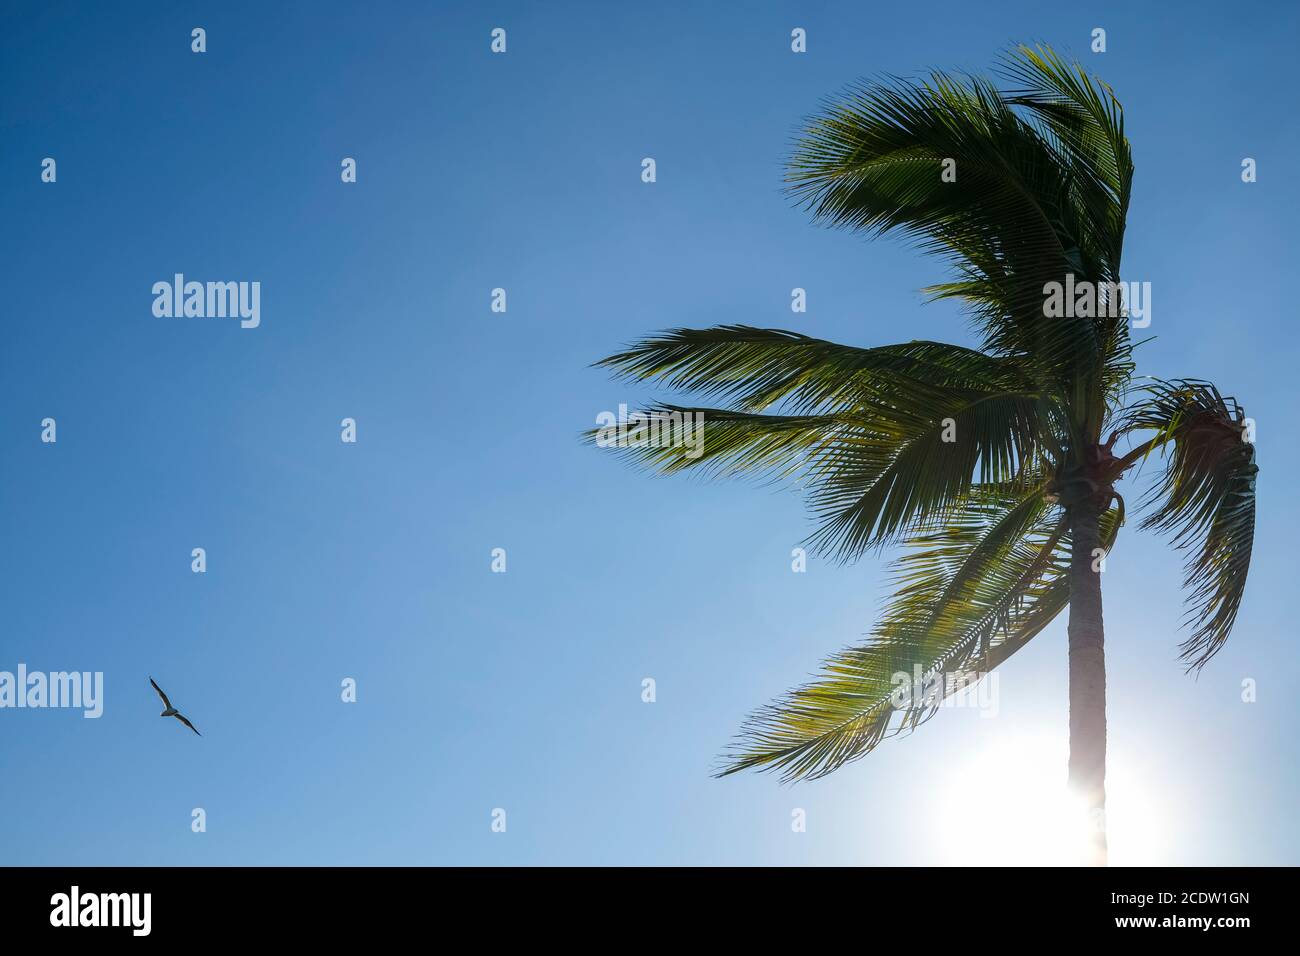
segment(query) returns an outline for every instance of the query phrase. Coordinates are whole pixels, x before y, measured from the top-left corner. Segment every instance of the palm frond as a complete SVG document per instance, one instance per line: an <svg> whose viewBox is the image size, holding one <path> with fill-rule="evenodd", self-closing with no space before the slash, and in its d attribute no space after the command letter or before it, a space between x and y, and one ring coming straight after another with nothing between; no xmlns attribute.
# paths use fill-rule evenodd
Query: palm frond
<svg viewBox="0 0 1300 956"><path fill-rule="evenodd" d="M819 551L848 561L875 547L901 539L925 523L942 520L974 485L1010 481L1057 453L1064 438L1059 406L1030 389L1018 363L939 343L915 342L869 349L850 348L784 331L734 326L697 331L673 329L600 362L634 379L649 380L731 400L738 408L715 409L663 404L650 410L650 416L689 415L703 419L702 447L663 447L651 442L625 443L621 449L641 463L669 473L689 468L726 474L757 471L798 480L819 526L807 542ZM779 400L796 414L762 415L751 411ZM600 440L600 429L587 432L589 439Z"/></svg>
<svg viewBox="0 0 1300 956"><path fill-rule="evenodd" d="M979 392L955 389L934 398L921 410L896 409L888 430L882 429L880 420L872 417L869 427L845 433L817 459L807 478L810 506L820 525L808 541L819 551L849 561L874 548L895 542L929 523L942 522L966 506L968 493L978 484L1009 482L1021 477L1031 464L1047 458L1042 440L1052 431L1039 395L1014 392Z"/></svg>
<svg viewBox="0 0 1300 956"><path fill-rule="evenodd" d="M1018 87L1005 92L1008 102L1029 112L1041 123L1039 130L1049 137L1056 153L1070 173L1071 205L1087 213L1078 217L1084 247L1105 278L1117 280L1134 170L1130 145L1125 135L1123 108L1108 85L1088 74L1079 64L1069 64L1050 48L1021 45L1003 60L1001 73Z"/></svg>
<svg viewBox="0 0 1300 956"><path fill-rule="evenodd" d="M628 417L628 422L620 434L617 424L587 429L584 439L667 475L690 469L715 476L760 475L783 478L802 475L834 445L838 435L862 424L850 415L833 413L800 415L757 414L718 408L657 404Z"/></svg>
<svg viewBox="0 0 1300 956"><path fill-rule="evenodd" d="M1039 633L1068 605L1070 536L1066 517L1043 499L1041 485L1028 490L991 487L974 492L961 520L947 528L917 537L895 565L896 593L866 646L845 650L827 661L819 678L750 716L718 772L720 776L751 768L779 772L785 781L819 778L866 754L887 737L912 730L935 714L945 698L975 684ZM1107 549L1112 548L1123 516L1117 508L1103 515L1100 538Z"/></svg>
<svg viewBox="0 0 1300 956"><path fill-rule="evenodd" d="M1087 384L1079 429L1095 432L1105 386L1126 367L1127 325L1122 317L1051 319L1044 316L1044 286L1069 276L1099 285L1117 281L1131 166L1118 105L1099 96L1098 87L1081 69L1070 70L1053 53L1020 48L1007 59L1023 89L1013 95L1000 93L988 80L937 73L924 80L863 84L850 90L809 123L788 166L790 192L822 222L875 235L897 230L950 261L958 277L927 290L935 297L957 297L968 303L984 336L984 350L1000 356L1019 356L1034 375L1036 386L1072 401L1079 382ZM951 160L956 162L956 180L946 182L940 173Z"/></svg>
<svg viewBox="0 0 1300 956"><path fill-rule="evenodd" d="M1159 381L1143 390L1146 398L1133 407L1122 423L1125 430L1155 429L1152 446L1162 457L1172 445L1162 476L1142 505L1152 510L1141 526L1171 533L1173 546L1192 552L1185 566L1184 585L1188 592L1188 618L1194 632L1180 647L1189 669L1200 669L1220 649L1230 633L1240 607L1248 575L1253 546L1257 466L1254 444L1246 440L1244 412L1234 398L1224 398L1212 384L1194 380Z"/></svg>
<svg viewBox="0 0 1300 956"><path fill-rule="evenodd" d="M880 400L926 402L930 389L963 388L1027 388L1029 380L1015 362L992 357L971 349L943 343L918 341L872 348L851 347L783 330L731 325L700 329L673 329L654 335L596 363L627 379L658 382L669 387L725 400L738 410L761 411L782 400L794 411L804 412L831 407L841 408Z"/></svg>
<svg viewBox="0 0 1300 956"><path fill-rule="evenodd" d="M1053 558L1065 529L1062 520L1035 523L1032 535L1024 532L1025 521L1040 518L1045 508L1040 494L1006 508L972 507L951 528L916 539L913 551L896 562L894 575L898 590L866 646L844 650L827 661L819 678L750 716L719 775L751 768L779 771L786 780L821 777L872 750L884 737L916 724L931 706L935 681L940 675L963 668L995 648L997 635L1013 639L1028 622L1011 614L1035 603L1030 595L1031 584L1041 585L1047 568L1065 569Z"/></svg>

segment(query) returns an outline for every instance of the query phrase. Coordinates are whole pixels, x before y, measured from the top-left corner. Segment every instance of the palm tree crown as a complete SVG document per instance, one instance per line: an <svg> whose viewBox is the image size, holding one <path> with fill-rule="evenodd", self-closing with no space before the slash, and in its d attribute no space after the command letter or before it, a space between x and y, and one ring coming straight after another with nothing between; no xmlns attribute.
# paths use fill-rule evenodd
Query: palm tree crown
<svg viewBox="0 0 1300 956"><path fill-rule="evenodd" d="M925 340L860 349L781 330L736 326L661 332L597 363L623 376L686 390L718 407L664 403L649 414L702 413L703 447L625 442L626 454L661 471L763 472L796 480L806 491L817 526L809 541L821 552L848 561L886 544L903 546L895 567L897 589L867 641L831 656L819 677L751 716L718 772L769 768L789 779L822 777L932 715L960 673L987 674L1070 606L1072 776L1100 792L1105 736L1099 580L1082 561L1113 547L1126 507L1113 485L1128 469L1155 452L1164 470L1147 497L1144 526L1166 531L1190 556L1186 567L1191 633L1181 648L1188 668L1199 668L1223 645L1236 617L1248 571L1254 522L1254 450L1240 406L1203 381L1153 381L1135 386L1129 316L1117 288L1134 169L1120 105L1109 87L1045 47L1019 47L1001 62L1002 82L936 73L921 81L893 80L854 87L808 123L788 164L789 191L819 222L869 234L900 233L945 259L954 274L926 292L966 303L981 341L979 350ZM1093 316L1047 317L1043 304L1051 283L1098 289ZM923 674L920 692L899 693L898 674Z"/></svg>

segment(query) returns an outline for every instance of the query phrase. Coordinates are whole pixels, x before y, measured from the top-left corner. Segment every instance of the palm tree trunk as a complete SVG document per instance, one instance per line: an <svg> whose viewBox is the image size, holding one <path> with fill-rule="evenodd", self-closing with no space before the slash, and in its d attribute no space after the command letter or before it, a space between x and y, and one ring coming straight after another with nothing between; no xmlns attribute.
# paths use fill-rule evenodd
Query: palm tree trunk
<svg viewBox="0 0 1300 956"><path fill-rule="evenodd" d="M1094 568L1094 550L1099 548L1099 508L1093 500L1084 500L1072 508L1071 591L1068 630L1069 654L1069 785L1073 792L1085 801L1089 819L1088 864L1104 866L1107 862L1105 815L1105 772L1106 738L1104 636L1100 575Z"/></svg>

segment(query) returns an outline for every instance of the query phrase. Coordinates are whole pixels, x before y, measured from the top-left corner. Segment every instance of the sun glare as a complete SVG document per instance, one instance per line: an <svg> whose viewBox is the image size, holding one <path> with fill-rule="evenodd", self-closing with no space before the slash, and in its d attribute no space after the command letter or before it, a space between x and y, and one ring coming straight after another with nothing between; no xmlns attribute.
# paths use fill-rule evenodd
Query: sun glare
<svg viewBox="0 0 1300 956"><path fill-rule="evenodd" d="M941 862L951 865L1040 866L1073 866L1086 861L1090 820L1083 803L1069 793L1066 784L1068 752L1065 740L1042 737L1020 737L995 743L955 769L934 801L932 830ZM1114 761L1108 771L1107 823L1111 865L1159 865L1162 831L1169 825L1168 817L1151 812L1159 803Z"/></svg>

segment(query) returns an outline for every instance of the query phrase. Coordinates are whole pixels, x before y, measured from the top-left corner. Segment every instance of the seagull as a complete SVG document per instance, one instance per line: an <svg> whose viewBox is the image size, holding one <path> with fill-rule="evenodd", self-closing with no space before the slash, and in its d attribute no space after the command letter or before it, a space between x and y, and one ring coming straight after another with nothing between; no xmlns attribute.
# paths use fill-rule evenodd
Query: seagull
<svg viewBox="0 0 1300 956"><path fill-rule="evenodd" d="M175 717L182 723L197 735L202 736L194 727L187 718L172 706L167 696L151 677L149 679L152 686L163 702L165 709L159 716L164 717Z"/></svg>

